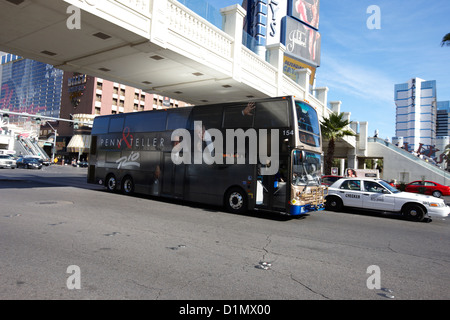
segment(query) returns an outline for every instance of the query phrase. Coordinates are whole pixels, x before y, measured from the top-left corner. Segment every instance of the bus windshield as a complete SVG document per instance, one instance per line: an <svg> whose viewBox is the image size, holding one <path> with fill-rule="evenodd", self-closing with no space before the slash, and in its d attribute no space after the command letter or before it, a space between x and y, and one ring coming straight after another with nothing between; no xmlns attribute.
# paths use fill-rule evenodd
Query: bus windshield
<svg viewBox="0 0 450 320"><path fill-rule="evenodd" d="M302 101L295 101L296 104L298 120L299 129L305 131L312 133L312 134L320 136L320 127L317 113L315 109L311 106Z"/></svg>
<svg viewBox="0 0 450 320"><path fill-rule="evenodd" d="M297 150L293 151L293 179L292 183L296 186L307 185L320 185L321 169L321 156L318 154Z"/></svg>
<svg viewBox="0 0 450 320"><path fill-rule="evenodd" d="M309 105L301 101L296 101L296 105L298 121L299 133L300 142L313 147L320 147L320 126L317 113L315 109Z"/></svg>

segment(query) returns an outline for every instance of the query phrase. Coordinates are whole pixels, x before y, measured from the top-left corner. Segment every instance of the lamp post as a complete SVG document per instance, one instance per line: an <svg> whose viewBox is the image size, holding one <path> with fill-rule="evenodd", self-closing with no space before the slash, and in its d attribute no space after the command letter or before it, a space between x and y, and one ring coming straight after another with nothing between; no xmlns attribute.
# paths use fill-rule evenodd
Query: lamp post
<svg viewBox="0 0 450 320"><path fill-rule="evenodd" d="M49 123L51 122L47 122L48 125L53 129L54 133L54 138L52 150L52 161L51 159L52 164L54 164L56 149L57 132L56 128L55 130L54 127Z"/></svg>

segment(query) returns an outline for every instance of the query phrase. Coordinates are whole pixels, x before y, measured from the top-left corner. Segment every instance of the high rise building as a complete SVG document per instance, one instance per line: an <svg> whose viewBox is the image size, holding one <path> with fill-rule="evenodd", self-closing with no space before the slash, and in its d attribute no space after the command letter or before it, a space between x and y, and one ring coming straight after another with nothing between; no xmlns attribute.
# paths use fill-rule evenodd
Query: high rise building
<svg viewBox="0 0 450 320"><path fill-rule="evenodd" d="M437 137L450 136L450 101L438 101L437 104L437 124L436 135Z"/></svg>
<svg viewBox="0 0 450 320"><path fill-rule="evenodd" d="M39 113L45 116L55 117L59 117L61 101L61 95L63 75L63 71L55 68L47 64L23 58L16 55L3 53L0 57L1 58L0 73L0 109L6 109L16 112L24 112L34 114Z"/></svg>
<svg viewBox="0 0 450 320"><path fill-rule="evenodd" d="M437 115L436 80L426 81L419 78L412 78L406 83L395 85L395 93L394 97L396 106L396 138L403 138L403 143L408 145L409 150L415 150L422 144L424 148L431 146L435 146L436 142L436 119Z"/></svg>
<svg viewBox="0 0 450 320"><path fill-rule="evenodd" d="M70 119L86 121L91 121L95 116L135 112L146 111L159 109L185 107L186 103L166 97L147 93L139 89L92 76L77 73L65 72L64 77L62 92L60 117L64 119ZM59 122L57 129L58 135L57 143L59 155L70 156L87 153L90 146L90 130L89 126L82 126L74 131L73 124L66 122ZM47 129L46 135L51 135L53 131Z"/></svg>

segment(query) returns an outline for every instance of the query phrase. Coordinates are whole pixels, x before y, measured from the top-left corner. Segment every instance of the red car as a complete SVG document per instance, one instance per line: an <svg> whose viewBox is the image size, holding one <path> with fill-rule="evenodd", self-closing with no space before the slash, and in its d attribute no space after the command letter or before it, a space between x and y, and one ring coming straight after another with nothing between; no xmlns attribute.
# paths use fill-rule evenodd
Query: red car
<svg viewBox="0 0 450 320"><path fill-rule="evenodd" d="M440 198L442 196L449 196L450 194L450 187L431 181L414 181L406 185L405 190L406 192L419 193L423 193L422 189L423 191L424 189L424 194L429 195Z"/></svg>
<svg viewBox="0 0 450 320"><path fill-rule="evenodd" d="M321 184L324 185L329 186L339 179L343 178L343 176L329 175L323 175L321 179Z"/></svg>

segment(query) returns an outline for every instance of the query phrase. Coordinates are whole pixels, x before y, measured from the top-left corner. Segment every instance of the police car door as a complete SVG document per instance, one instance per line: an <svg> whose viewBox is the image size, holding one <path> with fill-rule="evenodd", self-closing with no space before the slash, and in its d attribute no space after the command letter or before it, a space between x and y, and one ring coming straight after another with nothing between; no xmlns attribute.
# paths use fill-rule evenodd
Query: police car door
<svg viewBox="0 0 450 320"><path fill-rule="evenodd" d="M339 193L343 202L344 206L354 207L358 207L360 208L362 207L361 186L361 181L357 179L353 179L349 180L344 180L340 187Z"/></svg>
<svg viewBox="0 0 450 320"><path fill-rule="evenodd" d="M364 189L362 198L363 202L363 207L367 209L382 210L390 211L394 209L395 200L395 196L389 192L386 188L375 181L364 181L363 189Z"/></svg>

